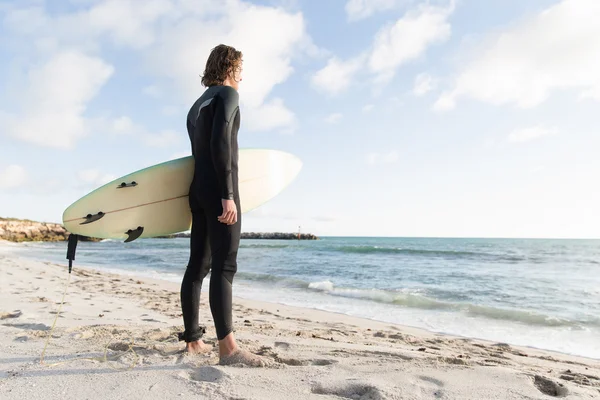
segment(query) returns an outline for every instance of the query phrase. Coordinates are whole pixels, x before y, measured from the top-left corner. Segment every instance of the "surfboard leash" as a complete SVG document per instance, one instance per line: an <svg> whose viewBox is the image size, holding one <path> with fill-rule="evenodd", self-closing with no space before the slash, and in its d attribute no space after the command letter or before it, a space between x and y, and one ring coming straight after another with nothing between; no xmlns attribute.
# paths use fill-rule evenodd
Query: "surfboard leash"
<svg viewBox="0 0 600 400"><path fill-rule="evenodd" d="M55 317L54 321L47 337L45 345L41 355L40 363L44 365L44 356L50 339L58 318L63 305L67 290L69 286L70 282L73 262L79 237L75 234L70 234L68 238L67 254L67 258L69 262L68 277L59 307Z"/></svg>
<svg viewBox="0 0 600 400"><path fill-rule="evenodd" d="M48 366L54 366L74 361L83 360L87 360L105 362L109 362L107 354L111 341L104 348L104 353L103 357L88 357L76 358L51 364L45 364L44 359L45 353L57 321L59 317L69 285L71 280L71 276L73 261L75 258L76 249L79 238L79 235L71 234L68 239L67 258L69 262L68 277L59 307L53 323L46 339L45 345L41 354L40 364ZM124 351L122 354L132 351L135 357L133 363L127 368L117 368L109 364L107 365L114 369L125 369L129 370L134 368L139 359L139 355L135 351L133 347L135 343L134 337L128 346L128 350ZM116 358L120 357L122 355L118 355Z"/></svg>

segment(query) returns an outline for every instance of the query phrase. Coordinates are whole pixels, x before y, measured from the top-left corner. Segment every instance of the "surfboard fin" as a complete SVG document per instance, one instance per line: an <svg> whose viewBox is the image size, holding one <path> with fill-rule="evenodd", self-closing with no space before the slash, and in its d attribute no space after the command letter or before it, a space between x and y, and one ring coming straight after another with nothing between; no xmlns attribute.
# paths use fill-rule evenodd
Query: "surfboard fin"
<svg viewBox="0 0 600 400"><path fill-rule="evenodd" d="M102 218L105 214L102 212L98 212L97 214L91 215L93 214L89 214L83 218L85 218L85 221L80 223L80 225L87 224L94 222Z"/></svg>
<svg viewBox="0 0 600 400"><path fill-rule="evenodd" d="M132 187L137 186L137 182L133 181L129 183L123 182L118 186L117 185L117 189L129 187Z"/></svg>
<svg viewBox="0 0 600 400"><path fill-rule="evenodd" d="M140 226L137 229L133 230L130 229L126 232L125 232L128 236L128 238L124 241L125 243L130 242L140 237L143 232L144 228Z"/></svg>

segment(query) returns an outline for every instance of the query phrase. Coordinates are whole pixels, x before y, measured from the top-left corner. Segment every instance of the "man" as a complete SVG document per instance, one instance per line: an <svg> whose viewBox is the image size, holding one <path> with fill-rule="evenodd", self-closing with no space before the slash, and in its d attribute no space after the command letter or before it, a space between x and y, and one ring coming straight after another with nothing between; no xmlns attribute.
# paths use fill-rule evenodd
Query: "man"
<svg viewBox="0 0 600 400"><path fill-rule="evenodd" d="M206 330L198 325L199 302L202 282L211 269L209 301L219 344L220 365L241 364L252 366L262 366L266 364L262 358L238 347L233 335L232 316L232 281L237 269L237 255L241 231L241 215L238 185L238 152L237 135L240 124L239 97L238 93L242 69L242 53L234 48L222 44L211 50L201 82L207 88L200 98L192 105L187 117L187 127L195 163L195 168L189 194L189 202L193 218L191 231L190 258L181 284L181 300L185 331L179 337L186 342L186 351L196 354L210 351L211 347L200 340Z"/></svg>

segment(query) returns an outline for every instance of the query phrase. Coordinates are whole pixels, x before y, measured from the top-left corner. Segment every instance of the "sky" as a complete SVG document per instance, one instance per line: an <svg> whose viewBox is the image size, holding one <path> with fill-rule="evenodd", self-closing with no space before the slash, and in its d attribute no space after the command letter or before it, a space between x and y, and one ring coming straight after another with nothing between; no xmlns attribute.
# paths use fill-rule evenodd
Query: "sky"
<svg viewBox="0 0 600 400"><path fill-rule="evenodd" d="M60 223L64 209L96 187L141 168L191 154L185 121L190 105L206 90L199 82L209 51L221 42L238 48L244 54L244 73L240 91L239 148L270 148L289 152L301 158L304 167L294 182L272 201L242 216L242 231L305 232L323 236L502 237L533 238L600 238L600 121L597 117L600 98L600 2L596 0L328 0L265 0L261 1L221 0L1 0L0 11L0 216Z"/></svg>

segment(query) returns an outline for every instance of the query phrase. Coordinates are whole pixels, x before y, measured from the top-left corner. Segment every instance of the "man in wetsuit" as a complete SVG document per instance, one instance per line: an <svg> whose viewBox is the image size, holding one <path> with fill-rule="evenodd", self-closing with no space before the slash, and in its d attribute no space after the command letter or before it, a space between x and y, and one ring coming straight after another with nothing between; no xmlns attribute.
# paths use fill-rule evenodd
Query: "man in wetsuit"
<svg viewBox="0 0 600 400"><path fill-rule="evenodd" d="M242 364L261 367L265 363L262 358L238 347L233 336L232 315L232 281L237 269L237 255L241 230L241 215L238 185L238 150L237 135L240 124L239 97L238 93L242 67L242 53L231 46L220 45L211 50L201 83L208 88L192 106L187 117L187 127L195 163L195 168L189 194L189 203L193 217L191 230L190 257L181 285L181 300L185 331L179 337L186 342L186 351L193 353L209 352L212 348L200 339L206 330L198 324L200 292L203 280L211 270L209 294L210 305L219 344L220 364Z"/></svg>

